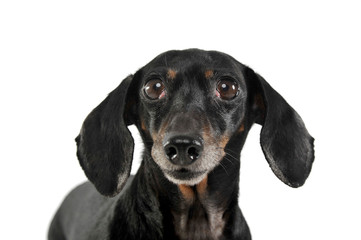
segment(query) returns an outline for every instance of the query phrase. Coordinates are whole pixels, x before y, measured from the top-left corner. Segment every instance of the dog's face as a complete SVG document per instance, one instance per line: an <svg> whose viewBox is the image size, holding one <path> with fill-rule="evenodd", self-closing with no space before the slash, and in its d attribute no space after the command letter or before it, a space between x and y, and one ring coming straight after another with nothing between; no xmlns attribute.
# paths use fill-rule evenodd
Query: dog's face
<svg viewBox="0 0 361 240"><path fill-rule="evenodd" d="M247 91L245 79L242 73L242 66L227 55L216 52L202 52L194 51L171 52L161 55L143 68L139 91L141 111L141 130L149 131L153 144L151 150L152 157L169 180L177 184L193 185L199 183L213 169L218 165L225 155L225 147L233 134L242 128L242 121L246 111Z"/></svg>
<svg viewBox="0 0 361 240"><path fill-rule="evenodd" d="M170 51L160 55L133 75L128 76L109 96L92 111L86 119L77 140L78 149L77 154L81 165L89 179L102 194L112 196L121 191L130 173L132 162L134 142L127 126L133 124L137 126L143 138L146 149L146 158L151 157L170 181L176 184L196 185L218 166L222 166L227 173L227 167L221 164L231 150L233 159L238 160L246 135L253 123L262 124L260 139L263 152L271 168L277 177L289 186L298 187L304 183L310 172L314 157L313 140L299 115L263 78L248 67L240 63L228 55L218 52L192 49L182 51Z"/></svg>

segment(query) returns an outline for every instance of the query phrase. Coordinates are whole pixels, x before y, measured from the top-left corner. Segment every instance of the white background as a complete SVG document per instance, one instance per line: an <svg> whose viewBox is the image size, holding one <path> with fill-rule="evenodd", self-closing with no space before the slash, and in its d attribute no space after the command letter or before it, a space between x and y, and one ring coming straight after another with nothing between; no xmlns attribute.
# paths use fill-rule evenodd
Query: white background
<svg viewBox="0 0 361 240"><path fill-rule="evenodd" d="M0 191L0 239L45 239L48 225L59 204L71 188L86 179L75 157L75 138L86 115L129 74L133 73L161 52L172 49L197 48L224 51L260 73L301 115L309 131L315 137L316 157L312 172L304 187L297 189L289 188L274 176L263 156L259 143L260 126L254 126L243 150L240 189L240 205L248 222L255 240L273 239L282 240L313 239L361 239L361 193L360 121L361 9L357 1L251 1L126 1L47 1L4 1L0 3ZM141 143L137 138L134 168L139 167Z"/></svg>

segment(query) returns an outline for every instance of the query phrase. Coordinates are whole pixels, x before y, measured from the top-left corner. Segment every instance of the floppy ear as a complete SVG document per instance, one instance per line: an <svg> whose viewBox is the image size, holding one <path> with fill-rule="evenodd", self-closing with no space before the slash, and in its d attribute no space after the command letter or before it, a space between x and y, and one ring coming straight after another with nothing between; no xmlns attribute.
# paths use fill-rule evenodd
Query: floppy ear
<svg viewBox="0 0 361 240"><path fill-rule="evenodd" d="M128 93L133 76L129 76L121 82L122 83L105 98L87 117L84 122L79 135L76 139L77 145L77 155L80 163L86 175L100 193L107 196L114 196L120 192L129 177L132 163L134 143L130 132L126 126L133 123L131 109L133 104L129 98L134 95Z"/></svg>
<svg viewBox="0 0 361 240"><path fill-rule="evenodd" d="M261 132L260 141L263 152L271 168L276 176L285 183L292 187L297 187L302 186L310 173L314 157L314 149L313 144L314 140L305 127L304 123L298 114L261 76L257 74L251 69L247 67L246 72L246 78L250 87L253 104L253 113L256 117L256 122L263 126Z"/></svg>

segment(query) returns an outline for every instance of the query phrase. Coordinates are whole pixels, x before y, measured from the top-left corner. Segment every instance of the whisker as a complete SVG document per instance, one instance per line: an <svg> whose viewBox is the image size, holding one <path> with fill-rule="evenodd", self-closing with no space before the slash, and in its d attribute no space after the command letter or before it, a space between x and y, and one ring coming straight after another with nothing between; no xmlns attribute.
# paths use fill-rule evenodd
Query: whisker
<svg viewBox="0 0 361 240"><path fill-rule="evenodd" d="M234 154L238 154L239 152L234 151L230 149L228 149L224 151L228 151Z"/></svg>
<svg viewBox="0 0 361 240"><path fill-rule="evenodd" d="M227 175L228 177L229 175L229 174L226 169L221 162L220 165L225 171Z"/></svg>
<svg viewBox="0 0 361 240"><path fill-rule="evenodd" d="M231 163L233 166L234 164L234 162L230 159L225 156L224 159Z"/></svg>
<svg viewBox="0 0 361 240"><path fill-rule="evenodd" d="M228 156L237 161L238 161L240 160L231 154L227 152L225 152L226 154L226 156Z"/></svg>
<svg viewBox="0 0 361 240"><path fill-rule="evenodd" d="M232 155L230 154L233 153L233 154L237 155L238 153L229 149L226 150L222 147L217 147L214 149L220 149L224 150L225 153L230 155L235 158L237 158ZM231 153L229 153L230 151Z"/></svg>

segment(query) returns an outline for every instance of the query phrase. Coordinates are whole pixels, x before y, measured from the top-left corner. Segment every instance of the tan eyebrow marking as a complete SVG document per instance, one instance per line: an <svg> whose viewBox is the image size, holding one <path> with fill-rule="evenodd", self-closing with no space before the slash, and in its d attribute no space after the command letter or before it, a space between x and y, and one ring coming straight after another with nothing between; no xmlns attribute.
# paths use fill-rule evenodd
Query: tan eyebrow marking
<svg viewBox="0 0 361 240"><path fill-rule="evenodd" d="M208 79L212 77L213 77L214 73L213 70L209 70L205 71L205 77Z"/></svg>
<svg viewBox="0 0 361 240"><path fill-rule="evenodd" d="M174 80L176 76L177 72L175 70L171 69L169 69L167 73L167 78L171 79L169 80Z"/></svg>

